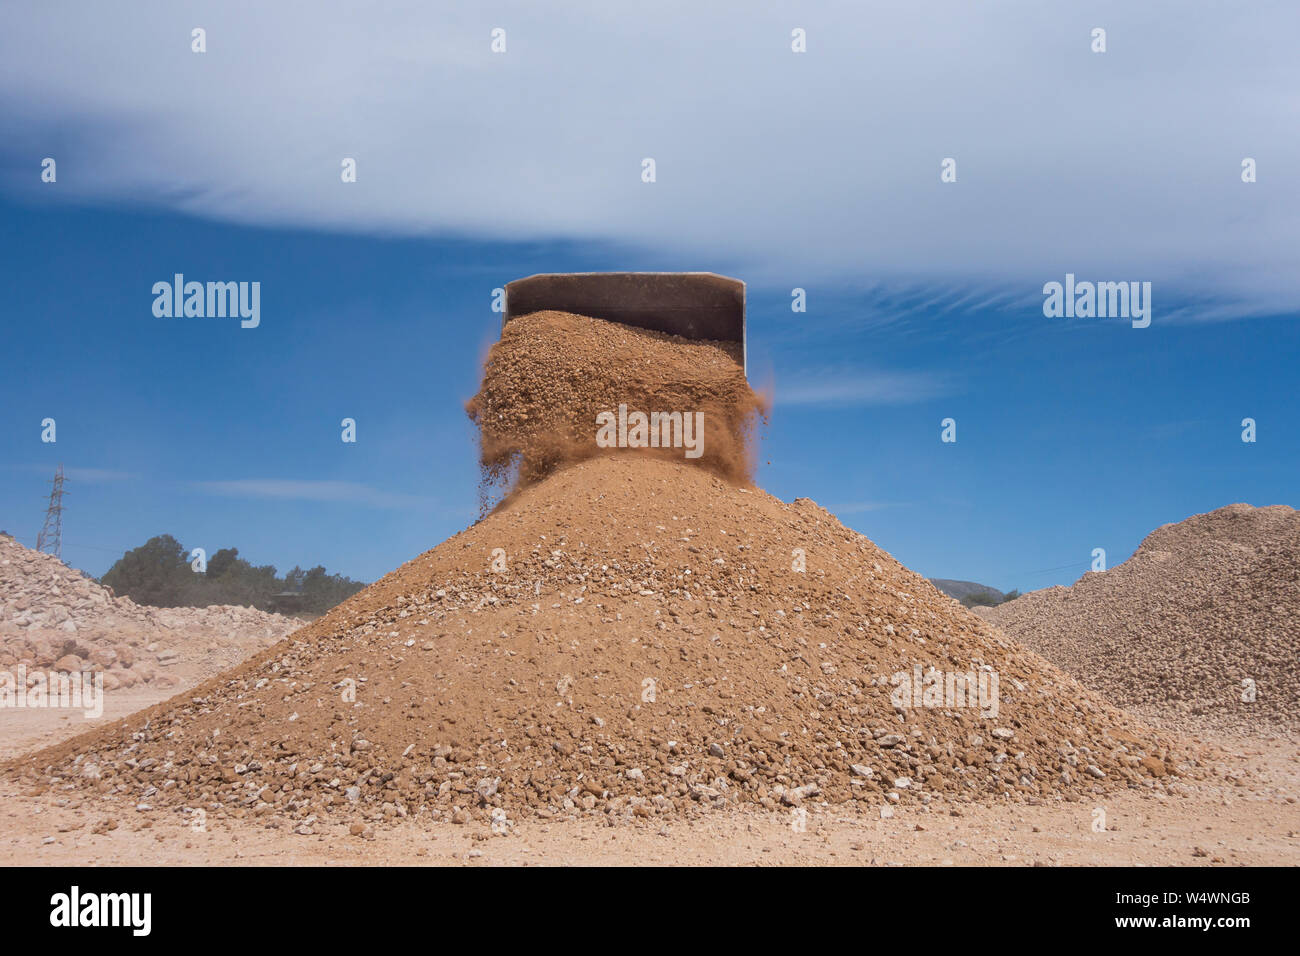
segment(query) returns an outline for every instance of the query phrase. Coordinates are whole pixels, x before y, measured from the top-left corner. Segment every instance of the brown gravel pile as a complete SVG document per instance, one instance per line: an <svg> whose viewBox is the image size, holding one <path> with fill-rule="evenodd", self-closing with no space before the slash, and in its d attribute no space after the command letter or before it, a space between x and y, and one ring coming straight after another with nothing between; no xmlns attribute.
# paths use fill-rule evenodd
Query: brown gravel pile
<svg viewBox="0 0 1300 956"><path fill-rule="evenodd" d="M36 670L104 672L105 691L146 686L164 688L190 684L247 658L300 626L295 619L238 606L212 606L204 608L156 608L137 605L62 563L57 557L27 548L8 536L0 536L0 670L15 673L24 665L30 682L36 680Z"/></svg>
<svg viewBox="0 0 1300 956"><path fill-rule="evenodd" d="M517 479L523 484L538 480L563 463L599 454L597 415L626 406L628 412L704 413L703 456L686 459L683 448L643 448L636 453L698 464L733 481L749 481L753 471L749 440L764 411L761 400L750 388L743 372L741 343L688 339L605 320L547 310L512 319L488 356L479 393L468 403L467 410L480 431L481 462L489 483L508 489Z"/></svg>
<svg viewBox="0 0 1300 956"><path fill-rule="evenodd" d="M1071 587L1055 587L1027 594L1014 601L982 613L1017 640L1046 657L1118 705L1166 727L1184 731L1224 731L1248 734L1293 733L1300 728L1300 512L1285 506L1260 507L1236 504L1154 530L1127 562L1101 573L1087 573Z"/></svg>
<svg viewBox="0 0 1300 956"><path fill-rule="evenodd" d="M823 801L887 813L890 806L994 799L1079 801L1122 787L1166 789L1177 777L1200 774L1196 758L1118 712L1039 657L1024 650L806 498L790 504L676 462L612 454L574 464L527 488L480 523L399 568L308 627L228 673L123 722L22 759L15 766L35 791L138 805L141 813L185 814L202 808L208 821L250 817L307 834L323 815L343 814L360 832L367 823L406 816L504 825L523 816L605 815L611 822L744 805L778 808ZM998 674L997 716L967 706L899 706L889 676L914 669Z"/></svg>

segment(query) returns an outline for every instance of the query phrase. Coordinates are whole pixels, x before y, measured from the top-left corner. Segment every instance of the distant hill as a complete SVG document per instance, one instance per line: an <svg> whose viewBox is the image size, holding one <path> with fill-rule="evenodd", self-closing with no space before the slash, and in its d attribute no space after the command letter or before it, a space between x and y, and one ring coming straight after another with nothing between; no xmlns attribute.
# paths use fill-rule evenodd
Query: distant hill
<svg viewBox="0 0 1300 956"><path fill-rule="evenodd" d="M1008 597L1004 593L994 588L974 582L945 579L930 579L931 583L942 592L959 601L965 603L967 598L976 597L987 597L990 604L1000 604Z"/></svg>

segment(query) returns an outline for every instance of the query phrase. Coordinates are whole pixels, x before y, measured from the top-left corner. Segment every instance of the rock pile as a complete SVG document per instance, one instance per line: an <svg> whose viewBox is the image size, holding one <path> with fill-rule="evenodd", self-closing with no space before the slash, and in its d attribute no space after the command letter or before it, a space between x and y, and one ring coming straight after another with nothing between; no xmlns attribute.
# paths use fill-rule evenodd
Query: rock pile
<svg viewBox="0 0 1300 956"><path fill-rule="evenodd" d="M81 790L180 814L202 809L209 820L252 817L305 832L325 813L370 822L410 816L502 826L524 815L604 814L615 820L688 813L739 805L783 808L823 802L888 814L894 805L983 800L1077 800L1118 787L1166 788L1177 776L1197 773L1195 756L1135 723L1033 653L1024 650L807 499L788 504L681 463L626 455L595 458L561 469L469 529L396 570L300 632L191 692L95 733L25 758L17 765L36 789ZM955 673L998 677L992 707L921 694L900 702L895 675Z"/></svg>
<svg viewBox="0 0 1300 956"><path fill-rule="evenodd" d="M733 350L555 312L513 320L485 368L483 387L469 409L482 428L486 466L523 456L519 489L483 520L384 577L306 628L192 691L108 727L23 758L12 767L34 788L128 802L142 812L203 813L208 822L252 817L305 834L325 815L350 817L354 833L375 822L409 817L506 827L522 816L604 815L611 823L744 806L779 809L836 803L887 816L895 805L995 800L1081 800L1117 788L1168 789L1177 778L1200 773L1195 753L1135 722L965 609L809 500L785 504L746 483L743 425L757 407ZM712 408L714 461L705 469L680 457L602 450L591 440L596 412L622 402L649 411Z"/></svg>
<svg viewBox="0 0 1300 956"><path fill-rule="evenodd" d="M53 556L28 549L14 539L0 535L0 670L14 672L22 664L30 674L37 669L65 672L103 671L106 691L143 686L169 688L208 676L271 644L300 626L297 620L244 607L160 608L140 606L67 566Z"/></svg>
<svg viewBox="0 0 1300 956"><path fill-rule="evenodd" d="M1119 706L1179 731L1226 731L1245 734L1294 733L1300 726L1300 512L1285 506L1259 507L1236 504L1156 529L1128 561L1104 572L1086 574L1072 586L1043 589L982 613L1017 640L1046 657Z"/></svg>

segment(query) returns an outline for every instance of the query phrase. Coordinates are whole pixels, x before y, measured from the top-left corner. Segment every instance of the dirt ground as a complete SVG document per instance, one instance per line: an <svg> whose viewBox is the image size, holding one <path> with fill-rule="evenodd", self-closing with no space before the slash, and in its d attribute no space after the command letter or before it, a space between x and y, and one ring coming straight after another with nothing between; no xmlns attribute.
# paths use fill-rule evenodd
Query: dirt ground
<svg viewBox="0 0 1300 956"><path fill-rule="evenodd" d="M177 693L177 688L160 688L144 689L135 688L103 694L103 714L97 718L87 718L83 711L75 709L45 709L5 708L0 711L0 760L6 760L78 735L131 714L165 700Z"/></svg>
<svg viewBox="0 0 1300 956"><path fill-rule="evenodd" d="M300 835L281 822L221 821L198 833L171 812L102 807L82 796L33 798L8 780L0 781L0 865L560 865L990 865L999 866L1178 865L1300 865L1300 744L1292 740L1212 740L1224 753L1217 780L1186 785L1173 797L1133 790L1114 795L1100 808L1084 801L1039 805L964 805L954 814L945 806L901 808L888 820L835 808L809 806L805 832L794 832L790 814L755 810L718 811L696 819L667 822L523 821L499 836L483 826L409 820L354 836L346 824L319 823L311 835ZM64 720L29 711L25 727L5 720L2 752L8 756L67 734ZM110 697L118 711L135 709L153 701ZM1105 832L1093 831L1098 809L1105 811Z"/></svg>

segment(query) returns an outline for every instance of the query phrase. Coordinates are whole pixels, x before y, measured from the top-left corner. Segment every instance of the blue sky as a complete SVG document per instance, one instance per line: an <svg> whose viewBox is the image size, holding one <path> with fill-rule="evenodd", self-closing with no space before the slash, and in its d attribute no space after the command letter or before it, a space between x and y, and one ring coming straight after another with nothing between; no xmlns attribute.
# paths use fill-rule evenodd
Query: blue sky
<svg viewBox="0 0 1300 956"><path fill-rule="evenodd" d="M69 469L64 559L95 574L154 533L286 568L314 563L369 581L463 527L476 515L473 435L462 408L499 326L491 289L535 271L710 269L748 281L751 379L777 395L758 482L779 497L810 496L921 573L1026 589L1075 580L1098 546L1117 564L1157 525L1238 501L1297 505L1300 199L1299 71L1290 46L1300 15L1290 4L1108 3L1065 9L1028 2L782 6L664 4L652 18L574 1L567 19L515 2L471 10L395 2L381 14L340 4L141 3L133 21L97 4L13 4L0 36L0 267L6 297L0 333L0 527L33 544L54 464ZM247 331L229 319L155 319L150 288L178 271L194 279L262 282L262 326ZM1041 287L1069 271L1084 279L1152 281L1154 322L1043 318ZM808 53L789 51L791 26L807 28ZM505 25L509 52L490 53L489 31ZM958 182L939 183L940 159L957 158ZM339 182L343 156L358 159L358 183ZM1091 53L1090 29L1107 27L1109 51ZM339 442L341 418L357 419L358 443ZM40 443L42 418L58 420L58 444ZM1241 158L1257 159L1259 182L1240 182ZM190 52L193 26L208 30L208 53ZM807 289L808 313L790 312L791 288ZM657 158L658 182L640 182L642 157ZM58 183L39 181L45 156L58 159ZM957 419L957 443L939 442L942 418ZM1258 420L1258 442L1240 441L1242 417Z"/></svg>
<svg viewBox="0 0 1300 956"><path fill-rule="evenodd" d="M74 565L101 574L120 551L166 531L192 547L238 546L249 559L282 568L313 562L370 580L469 524L477 511L473 435L462 405L475 389L481 356L500 330L490 290L532 271L664 268L663 258L556 243L507 244L448 239L374 238L227 225L156 212L5 205L1 253L8 272L0 433L0 525L31 545L39 528L48 478L59 461L69 470L64 556ZM809 286L807 314L791 313L789 287L750 287L751 380L774 386L777 404L762 450L761 485L783 499L810 496L909 565L929 575L973 579L1023 589L1071 581L1087 567L1094 546L1116 563L1157 525L1233 502L1297 504L1296 374L1300 329L1294 317L1170 325L1138 330L1121 321L1044 320L1036 289L1008 289L1005 303L961 305L957 291ZM263 281L262 324L246 331L233 319L155 319L150 286L178 270L192 277L245 276ZM338 440L344 416L359 423L355 446ZM40 421L57 420L58 443L41 443ZM940 442L940 421L957 419L957 443ZM1258 442L1242 443L1240 420L1257 419Z"/></svg>

